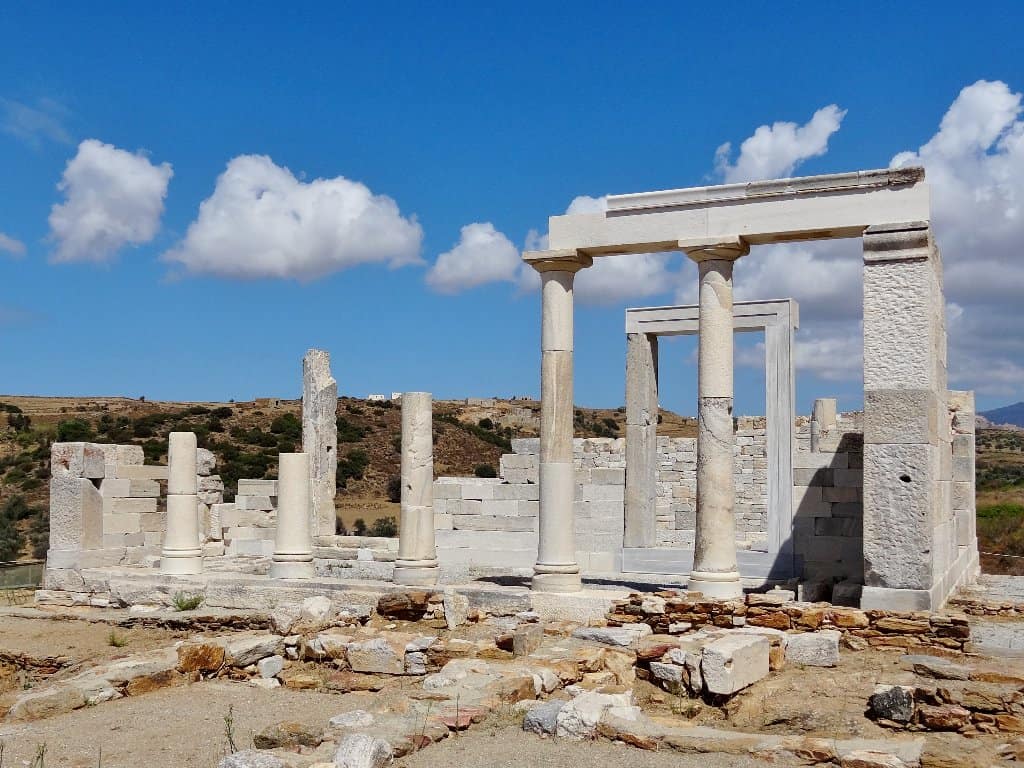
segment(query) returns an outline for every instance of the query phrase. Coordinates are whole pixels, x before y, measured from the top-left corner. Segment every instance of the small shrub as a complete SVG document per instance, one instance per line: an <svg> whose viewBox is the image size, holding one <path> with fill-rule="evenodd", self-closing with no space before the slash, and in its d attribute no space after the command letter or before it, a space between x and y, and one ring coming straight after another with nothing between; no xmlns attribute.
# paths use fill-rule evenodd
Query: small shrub
<svg viewBox="0 0 1024 768"><path fill-rule="evenodd" d="M219 407L212 410L210 414L213 418L222 419L229 418L234 415L234 411L229 407Z"/></svg>
<svg viewBox="0 0 1024 768"><path fill-rule="evenodd" d="M361 441L365 436L367 431L365 427L353 423L343 416L339 416L336 421L339 443L352 443Z"/></svg>
<svg viewBox="0 0 1024 768"><path fill-rule="evenodd" d="M489 418L486 417L479 420L478 425L483 429L490 430L494 430L494 422Z"/></svg>
<svg viewBox="0 0 1024 768"><path fill-rule="evenodd" d="M398 526L395 517L391 516L376 519L369 531L371 536L391 538L398 536Z"/></svg>
<svg viewBox="0 0 1024 768"><path fill-rule="evenodd" d="M180 591L175 593L172 599L172 603L175 610L181 612L195 610L203 603L205 597L201 594L196 594L190 595L184 592Z"/></svg>
<svg viewBox="0 0 1024 768"><path fill-rule="evenodd" d="M57 442L80 442L90 440L93 436L93 429L89 422L82 419L70 419L60 421L57 426Z"/></svg>
<svg viewBox="0 0 1024 768"><path fill-rule="evenodd" d="M363 518L358 518L354 521L353 528L353 535L360 536L366 535L367 529L366 523Z"/></svg>
<svg viewBox="0 0 1024 768"><path fill-rule="evenodd" d="M394 476L388 479L386 487L386 493L390 502L395 503L399 503L401 500L401 491L402 487L401 478L398 476Z"/></svg>
<svg viewBox="0 0 1024 768"><path fill-rule="evenodd" d="M125 647L128 643L128 639L124 636L119 634L112 629L108 635L108 645L117 648Z"/></svg>
<svg viewBox="0 0 1024 768"><path fill-rule="evenodd" d="M494 467L489 464L480 464L475 467L474 472L475 476L479 478L493 478L497 477L497 473Z"/></svg>
<svg viewBox="0 0 1024 768"><path fill-rule="evenodd" d="M272 421L270 429L272 433L292 440L297 440L301 438L302 432L302 422L295 414L287 413L277 417Z"/></svg>

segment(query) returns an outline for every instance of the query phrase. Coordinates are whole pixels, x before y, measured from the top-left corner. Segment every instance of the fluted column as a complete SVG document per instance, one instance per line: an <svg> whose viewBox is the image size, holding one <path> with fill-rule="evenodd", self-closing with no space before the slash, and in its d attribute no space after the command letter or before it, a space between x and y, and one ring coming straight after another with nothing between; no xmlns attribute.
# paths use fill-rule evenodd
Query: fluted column
<svg viewBox="0 0 1024 768"><path fill-rule="evenodd" d="M401 512L399 550L394 572L394 583L413 586L428 586L438 583L439 570L435 544L432 487L434 478L433 460L432 397L429 392L407 392L402 394Z"/></svg>
<svg viewBox="0 0 1024 768"><path fill-rule="evenodd" d="M271 578L299 579L312 578L314 574L311 531L311 471L308 453L279 453L278 486L278 503L275 540L275 549L269 574Z"/></svg>
<svg viewBox="0 0 1024 768"><path fill-rule="evenodd" d="M198 574L202 571L202 550L199 538L197 483L197 436L190 432L173 432L169 434L168 465L167 523L159 568L163 574L180 575Z"/></svg>
<svg viewBox="0 0 1024 768"><path fill-rule="evenodd" d="M576 272L592 264L592 258L572 251L549 251L524 254L524 260L540 272L542 287L541 433L540 442L538 539L538 555L531 589L549 592L573 592L581 589L580 569L576 559L574 512L575 488L575 472L573 462L573 285Z"/></svg>
<svg viewBox="0 0 1024 768"><path fill-rule="evenodd" d="M694 563L687 587L713 598L733 598L743 594L736 553L734 509L735 499L734 479L733 372L733 296L732 277L734 260L749 252L749 247L737 238L733 241L692 244L685 248L687 255L698 263L699 283L697 494Z"/></svg>

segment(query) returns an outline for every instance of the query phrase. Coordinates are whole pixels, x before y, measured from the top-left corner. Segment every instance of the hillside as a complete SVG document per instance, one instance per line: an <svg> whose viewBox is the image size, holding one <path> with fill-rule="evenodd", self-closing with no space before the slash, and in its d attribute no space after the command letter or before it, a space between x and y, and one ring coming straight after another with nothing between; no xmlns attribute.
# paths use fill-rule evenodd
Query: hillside
<svg viewBox="0 0 1024 768"><path fill-rule="evenodd" d="M978 414L986 419L993 425L1012 425L1024 428L1024 401L983 412Z"/></svg>
<svg viewBox="0 0 1024 768"><path fill-rule="evenodd" d="M46 554L49 444L56 439L140 444L149 463L166 463L167 435L170 431L195 431L200 446L211 449L218 457L218 471L226 483L226 499L231 500L239 478L274 477L278 453L301 449L301 401L265 399L235 403L150 402L117 397L51 398L0 395L0 560ZM351 532L360 519L369 527L377 518L398 517L395 479L400 475L400 407L390 401L376 402L342 396L338 404L339 462L336 506L342 527ZM536 436L539 424L539 404L533 401L472 400L435 402L435 471L437 475L489 475L497 471L501 454L511 451L510 438ZM576 435L616 437L624 435L624 409L576 409ZM670 436L696 435L695 420L663 411L661 432Z"/></svg>

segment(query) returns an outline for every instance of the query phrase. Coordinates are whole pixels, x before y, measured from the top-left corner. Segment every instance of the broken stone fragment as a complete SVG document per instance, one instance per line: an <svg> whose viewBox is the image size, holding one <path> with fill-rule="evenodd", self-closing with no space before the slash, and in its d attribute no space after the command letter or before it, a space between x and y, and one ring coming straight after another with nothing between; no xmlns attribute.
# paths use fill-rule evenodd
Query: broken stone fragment
<svg viewBox="0 0 1024 768"><path fill-rule="evenodd" d="M253 750L244 750L227 756L218 763L218 768L288 768L282 761L273 755Z"/></svg>
<svg viewBox="0 0 1024 768"><path fill-rule="evenodd" d="M292 721L285 721L267 727L253 737L253 744L258 749L273 749L285 747L303 746L314 747L319 745L323 740L323 729Z"/></svg>
<svg viewBox="0 0 1024 768"><path fill-rule="evenodd" d="M800 664L808 666L831 667L837 666L839 659L839 642L842 634L836 630L823 630L816 632L808 632L796 634L789 637L786 647L786 660L791 663Z"/></svg>
<svg viewBox="0 0 1024 768"><path fill-rule="evenodd" d="M913 689L909 686L887 685L879 685L868 699L869 715L874 718L901 723L909 723L913 717L915 709L913 693Z"/></svg>
<svg viewBox="0 0 1024 768"><path fill-rule="evenodd" d="M334 761L338 768L382 768L390 763L393 758L393 751L391 747L386 741L364 734L352 734L344 738L339 745L334 757Z"/></svg>

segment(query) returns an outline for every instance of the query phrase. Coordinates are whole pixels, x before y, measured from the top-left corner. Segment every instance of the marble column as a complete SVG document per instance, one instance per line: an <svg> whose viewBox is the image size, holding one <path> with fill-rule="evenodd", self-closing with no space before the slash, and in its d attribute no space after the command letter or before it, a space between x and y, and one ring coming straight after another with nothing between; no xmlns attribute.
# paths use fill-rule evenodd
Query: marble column
<svg viewBox="0 0 1024 768"><path fill-rule="evenodd" d="M336 513L334 503L336 492L337 458L337 384L331 373L329 352L310 348L303 359L302 432L302 451L309 456L311 483L311 500L310 509L312 534L320 536L334 535L336 531Z"/></svg>
<svg viewBox="0 0 1024 768"><path fill-rule="evenodd" d="M160 563L160 573L175 575L201 574L203 564L199 533L197 485L197 436L190 432L173 432L169 434L168 467L167 523Z"/></svg>
<svg viewBox="0 0 1024 768"><path fill-rule="evenodd" d="M698 263L699 276L697 497L694 563L688 584L689 589L699 591L712 598L733 598L742 595L742 586L737 564L734 511L735 495L733 472L734 467L733 380L733 304L732 277L734 260L750 251L748 247L737 237L734 242L700 244L686 249L687 255Z"/></svg>
<svg viewBox="0 0 1024 768"><path fill-rule="evenodd" d="M279 453L278 488L278 503L274 552L269 574L271 578L304 579L314 577L311 529L311 471L308 453Z"/></svg>
<svg viewBox="0 0 1024 768"><path fill-rule="evenodd" d="M433 468L432 395L426 392L407 392L402 394L401 512L399 550L394 572L394 583L412 586L428 586L438 584L439 570L435 545L433 500L432 496Z"/></svg>
<svg viewBox="0 0 1024 768"><path fill-rule="evenodd" d="M573 377L573 285L576 272L592 264L592 258L572 251L550 251L523 255L524 259L540 273L542 285L541 421L539 478L538 555L531 589L546 592L575 592L581 589L580 570L576 558L574 510L575 492L575 472L573 460L573 424L574 420Z"/></svg>
<svg viewBox="0 0 1024 768"><path fill-rule="evenodd" d="M656 335L644 333L628 333L627 338L626 394L626 455L624 547L652 547L656 545L657 466L658 374L658 339Z"/></svg>

